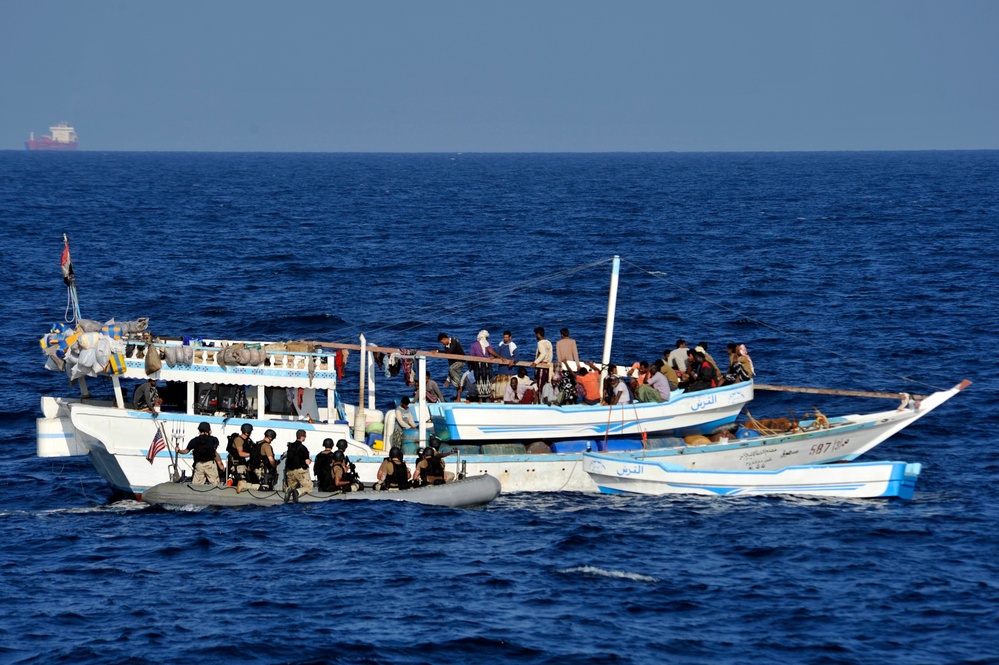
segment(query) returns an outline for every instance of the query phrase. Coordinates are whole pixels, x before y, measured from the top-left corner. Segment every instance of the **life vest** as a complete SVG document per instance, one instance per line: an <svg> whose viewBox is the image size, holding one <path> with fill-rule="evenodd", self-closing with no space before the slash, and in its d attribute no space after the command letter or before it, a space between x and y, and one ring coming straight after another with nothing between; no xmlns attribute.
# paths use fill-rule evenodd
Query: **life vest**
<svg viewBox="0 0 999 665"><path fill-rule="evenodd" d="M249 466L254 469L260 468L262 462L261 451L260 452L262 442L253 442L248 440L244 445L244 451L248 447L250 455L249 458Z"/></svg>
<svg viewBox="0 0 999 665"><path fill-rule="evenodd" d="M333 481L332 467L333 465L332 452L325 451L317 454L314 463L314 467L319 490L322 491L331 491L335 489Z"/></svg>
<svg viewBox="0 0 999 665"><path fill-rule="evenodd" d="M188 446L192 451L193 457L195 463L211 462L215 460L215 455L219 442L215 437L206 434L202 434L192 439Z"/></svg>
<svg viewBox="0 0 999 665"><path fill-rule="evenodd" d="M386 475L384 482L384 487L392 488L407 489L409 486L408 471L405 462L393 460L389 458L386 458L389 463L393 465L393 469L391 473Z"/></svg>
<svg viewBox="0 0 999 665"><path fill-rule="evenodd" d="M307 468L306 460L308 457L308 450L301 442L296 440L288 444L286 467L288 470L303 469Z"/></svg>
<svg viewBox="0 0 999 665"><path fill-rule="evenodd" d="M425 458L426 465L421 474L421 478L426 482L431 482L430 477L443 479L445 474L443 461L438 456Z"/></svg>
<svg viewBox="0 0 999 665"><path fill-rule="evenodd" d="M702 381L709 380L712 388L717 387L717 374L713 366L705 360L702 365L698 369L698 378Z"/></svg>
<svg viewBox="0 0 999 665"><path fill-rule="evenodd" d="M345 491L352 491L351 484L356 481L356 477L348 469L347 464L334 462L333 467L333 483L334 489ZM336 469L340 470L340 476L339 480L347 483L343 485L337 485L336 480Z"/></svg>

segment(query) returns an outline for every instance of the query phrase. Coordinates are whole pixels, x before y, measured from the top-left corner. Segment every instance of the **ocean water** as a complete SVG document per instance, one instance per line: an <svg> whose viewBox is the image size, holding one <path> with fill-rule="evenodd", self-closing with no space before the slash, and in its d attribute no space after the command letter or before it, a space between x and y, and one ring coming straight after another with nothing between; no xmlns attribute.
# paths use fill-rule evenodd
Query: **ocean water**
<svg viewBox="0 0 999 665"><path fill-rule="evenodd" d="M0 153L0 290L3 390L0 394L0 663L744 663L999 663L999 514L995 344L999 339L999 152L535 155ZM679 338L708 342L717 359L730 341L747 343L762 383L924 393L971 378L973 386L866 457L920 462L924 469L912 501L787 498L621 497L550 494L505 495L483 509L453 510L409 505L325 505L236 510L162 510L132 501L116 502L86 458L37 459L34 428L41 394L71 394L64 377L44 371L37 340L66 310L59 265L63 233L69 234L84 316L93 319L149 317L156 334L354 341L362 331L372 343L433 349L442 329L468 345L483 327L497 339L505 328L533 355L533 327L570 328L584 357L600 357L611 256L623 257L613 358L654 359ZM750 408L758 418L818 408L831 415L885 409L888 401L761 392ZM405 393L397 378L379 383L380 405Z"/></svg>

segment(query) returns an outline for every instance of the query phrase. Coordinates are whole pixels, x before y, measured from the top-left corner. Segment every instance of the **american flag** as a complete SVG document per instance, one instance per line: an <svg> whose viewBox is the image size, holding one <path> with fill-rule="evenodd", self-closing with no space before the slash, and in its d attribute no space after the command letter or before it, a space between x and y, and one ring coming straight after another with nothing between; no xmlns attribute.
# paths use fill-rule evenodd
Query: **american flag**
<svg viewBox="0 0 999 665"><path fill-rule="evenodd" d="M146 458L149 463L153 464L155 458L158 453L163 451L166 447L166 442L161 431L158 427L151 444Z"/></svg>

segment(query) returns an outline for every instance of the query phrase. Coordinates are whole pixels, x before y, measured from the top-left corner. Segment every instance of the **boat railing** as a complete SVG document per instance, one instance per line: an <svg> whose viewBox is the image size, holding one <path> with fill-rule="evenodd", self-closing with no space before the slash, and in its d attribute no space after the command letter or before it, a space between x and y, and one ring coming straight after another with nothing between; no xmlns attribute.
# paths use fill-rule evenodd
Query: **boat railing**
<svg viewBox="0 0 999 665"><path fill-rule="evenodd" d="M285 343L249 342L221 340L212 340L202 344L185 344L181 341L153 341L151 346L160 351L162 360L171 366L178 365L227 367L244 366L291 370L308 370L311 360L314 371L329 371L334 365L336 351L319 347L307 351L288 350ZM150 343L126 341L125 358L132 360L145 360ZM232 360L227 362L224 356L230 349L236 352Z"/></svg>

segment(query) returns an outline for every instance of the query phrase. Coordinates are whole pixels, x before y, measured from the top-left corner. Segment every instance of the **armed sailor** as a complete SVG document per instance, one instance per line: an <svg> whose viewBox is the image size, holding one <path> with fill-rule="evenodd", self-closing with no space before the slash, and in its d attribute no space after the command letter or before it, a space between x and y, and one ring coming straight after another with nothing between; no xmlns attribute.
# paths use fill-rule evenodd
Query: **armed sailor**
<svg viewBox="0 0 999 665"><path fill-rule="evenodd" d="M417 463L413 478L414 484L425 485L440 485L445 484L446 480L445 465L443 458L456 453L453 450L443 454L439 454L434 445L430 444L423 450L423 459Z"/></svg>
<svg viewBox="0 0 999 665"><path fill-rule="evenodd" d="M245 422L241 427L239 433L230 436L227 447L228 461L228 472L229 478L239 491L245 488L248 483L249 462L251 454L250 449L253 443L249 436L252 432L254 426Z"/></svg>
<svg viewBox="0 0 999 665"><path fill-rule="evenodd" d="M301 488L301 491L306 493L312 491L313 483L309 476L308 468L312 461L311 457L304 443L306 436L305 430L299 429L296 433L296 440L289 443L286 455L286 472L285 489L289 491Z"/></svg>
<svg viewBox="0 0 999 665"><path fill-rule="evenodd" d="M265 431L263 439L251 446L249 461L251 480L261 489L273 489L277 482L277 463L274 457L272 443L277 434L274 430L269 429Z"/></svg>
<svg viewBox="0 0 999 665"><path fill-rule="evenodd" d="M217 450L219 443L218 439L211 435L210 425L206 422L201 422L198 427L199 435L188 442L187 446L183 449L177 446L177 454L187 454L193 451L194 467L192 484L219 484L219 472L225 469Z"/></svg>
<svg viewBox="0 0 999 665"><path fill-rule="evenodd" d="M408 489L410 485L410 473L404 461L401 447L397 446L393 446L390 450L389 455L382 463L379 468L377 474L378 483L376 485L376 489Z"/></svg>
<svg viewBox="0 0 999 665"><path fill-rule="evenodd" d="M317 488L319 492L332 492L335 488L333 480L333 453L334 441L330 438L326 438L323 442L324 450L317 454L313 467L315 475Z"/></svg>
<svg viewBox="0 0 999 665"><path fill-rule="evenodd" d="M349 468L346 460L346 456L342 450L337 450L332 453L333 463L332 472L334 491L348 492L361 490L362 488L355 473Z"/></svg>

